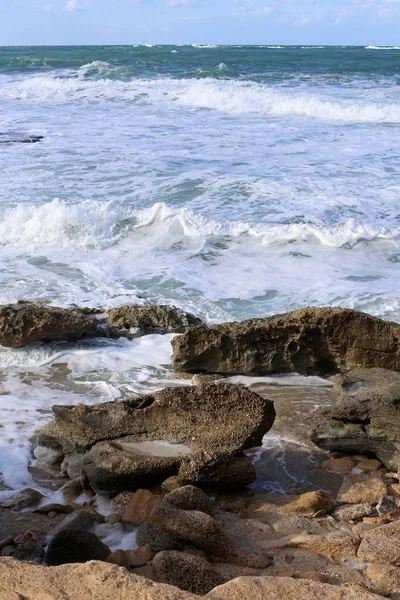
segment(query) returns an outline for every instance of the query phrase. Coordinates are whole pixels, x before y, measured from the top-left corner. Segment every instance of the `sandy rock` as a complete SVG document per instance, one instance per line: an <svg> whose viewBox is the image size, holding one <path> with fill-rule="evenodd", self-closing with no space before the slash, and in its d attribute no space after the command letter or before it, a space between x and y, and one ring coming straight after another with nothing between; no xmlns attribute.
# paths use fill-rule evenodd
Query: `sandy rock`
<svg viewBox="0 0 400 600"><path fill-rule="evenodd" d="M306 535L308 534L293 535L273 540L266 540L263 546L266 549L273 551L274 548L302 548L314 553L323 555L335 562L344 558L353 557L357 555L357 549L360 542L356 537L342 531L337 530L323 535Z"/></svg>
<svg viewBox="0 0 400 600"><path fill-rule="evenodd" d="M68 598L79 598L86 600L152 600L195 600L199 597L164 584L157 584L145 578L132 575L125 569L107 563L95 562L80 564L65 565L58 567L41 567L28 563L21 563L9 558L2 558L0 562L0 600L20 600L21 596L27 600L64 600ZM303 597L309 600L375 600L382 598L358 586L334 586L303 579L272 577L243 577L217 587L204 597L208 600L281 600L298 600Z"/></svg>
<svg viewBox="0 0 400 600"><path fill-rule="evenodd" d="M95 560L105 561L111 553L110 549L94 534L88 531L83 531L71 529L61 531L52 538L46 552L45 560L47 565L52 566L56 566L68 563L80 563Z"/></svg>
<svg viewBox="0 0 400 600"><path fill-rule="evenodd" d="M123 306L107 310L107 324L117 328L122 335L125 331L128 336L131 329L138 329L141 335L154 334L179 333L183 333L187 328L202 325L202 320L194 316L177 308L163 305L146 305L142 306Z"/></svg>
<svg viewBox="0 0 400 600"><path fill-rule="evenodd" d="M93 490L98 493L116 494L121 491L132 490L158 484L171 476L177 475L193 483L214 488L238 488L252 483L255 478L255 470L250 460L241 451L260 445L265 434L273 424L275 414L273 403L261 397L243 386L223 383L219 385L207 384L197 387L168 388L153 394L130 400L116 401L90 406L54 406L55 419L43 427L39 435L39 447L57 448L68 454L74 451L86 451L83 460L84 471ZM166 452L164 442L182 445L175 450L170 446ZM148 443L143 449L142 442Z"/></svg>
<svg viewBox="0 0 400 600"><path fill-rule="evenodd" d="M204 383L211 383L220 381L226 378L222 375L214 374L197 374L195 375L194 375L191 381L192 381L192 385L196 386L201 385Z"/></svg>
<svg viewBox="0 0 400 600"><path fill-rule="evenodd" d="M140 546L133 550L117 550L110 554L107 558L107 562L121 566L123 566L130 570L134 568L141 567L143 566L153 558L153 553L149 545L144 546Z"/></svg>
<svg viewBox="0 0 400 600"><path fill-rule="evenodd" d="M386 594L399 593L400 591L400 568L386 565L369 565L366 570L366 576L372 581L379 591Z"/></svg>
<svg viewBox="0 0 400 600"><path fill-rule="evenodd" d="M175 551L165 551L157 554L154 559L152 565L154 574L157 581L175 586L183 590L186 590L198 595L205 595L214 588L225 583L225 579L214 566L204 559L197 556Z"/></svg>
<svg viewBox="0 0 400 600"><path fill-rule="evenodd" d="M356 462L351 459L342 457L344 458L336 458L327 460L322 463L322 466L329 471L340 473L350 473L356 465Z"/></svg>
<svg viewBox="0 0 400 600"><path fill-rule="evenodd" d="M370 532L371 530L376 528L380 526L379 524L370 523L362 521L363 522L358 523L352 527L352 532L353 530L354 535L362 539L366 533Z"/></svg>
<svg viewBox="0 0 400 600"><path fill-rule="evenodd" d="M366 314L348 309L307 307L288 313L261 319L254 319L237 323L226 323L209 327L203 325L189 330L181 336L173 339L173 364L176 370L230 374L261 374L283 372L296 372L307 375L320 375L324 376L355 367L381 367L400 371L399 335L400 329L398 324L381 320Z"/></svg>
<svg viewBox="0 0 400 600"><path fill-rule="evenodd" d="M160 503L163 497L159 494L155 494L147 490L141 489L134 493L125 509L124 515L122 520L130 525L136 526L140 525L148 520L151 512L156 505Z"/></svg>
<svg viewBox="0 0 400 600"><path fill-rule="evenodd" d="M10 508L17 511L36 505L44 498L43 494L31 488L25 488L19 492L11 494L4 498L0 500L0 508Z"/></svg>
<svg viewBox="0 0 400 600"><path fill-rule="evenodd" d="M378 471L383 468L384 465L383 465L381 461L374 459L365 459L360 462L356 465L357 470L360 470L366 473L370 473Z"/></svg>
<svg viewBox="0 0 400 600"><path fill-rule="evenodd" d="M341 503L350 504L362 504L364 503L377 504L382 496L386 495L388 490L387 485L383 480L383 476L379 473L375 474L352 474L345 476L342 486L337 495L337 501Z"/></svg>
<svg viewBox="0 0 400 600"><path fill-rule="evenodd" d="M372 504L366 503L362 503L360 504L347 504L337 507L332 514L333 517L339 521L355 521L360 520L365 517L376 511Z"/></svg>
<svg viewBox="0 0 400 600"><path fill-rule="evenodd" d="M365 534L358 550L358 557L367 562L382 564L390 564L396 566L400 564L400 520L392 523L380 526Z"/></svg>
<svg viewBox="0 0 400 600"><path fill-rule="evenodd" d="M167 479L161 484L161 488L163 493L169 493L178 489L182 487L184 487L191 484L191 482L182 478L178 476L172 476Z"/></svg>
<svg viewBox="0 0 400 600"><path fill-rule="evenodd" d="M311 516L320 511L324 511L325 513L329 513L334 509L335 505L329 495L321 491L316 491L314 492L309 492L302 495L295 500L281 507L280 511L287 513L298 513Z"/></svg>

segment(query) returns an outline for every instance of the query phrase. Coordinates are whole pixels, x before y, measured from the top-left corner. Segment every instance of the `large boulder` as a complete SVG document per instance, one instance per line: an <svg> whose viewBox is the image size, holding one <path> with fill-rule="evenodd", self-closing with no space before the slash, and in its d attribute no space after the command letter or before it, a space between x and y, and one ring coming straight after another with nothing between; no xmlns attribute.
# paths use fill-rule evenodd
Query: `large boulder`
<svg viewBox="0 0 400 600"><path fill-rule="evenodd" d="M68 563L81 563L93 560L98 560L105 561L112 552L96 535L88 531L71 529L61 531L52 538L46 552L45 559L48 566L56 566Z"/></svg>
<svg viewBox="0 0 400 600"><path fill-rule="evenodd" d="M206 384L196 387L168 388L156 393L125 401L116 401L90 406L56 406L52 408L56 418L40 430L35 455L38 459L38 466L46 471L48 465L40 458L48 456L44 450L49 448L64 457L77 452L82 454L83 469L93 489L101 493L116 493L160 483L171 476L178 475L187 481L201 485L228 488L235 488L252 483L255 477L254 467L242 451L261 445L263 437L273 424L275 415L273 403L243 386L223 383L218 385ZM54 473L54 460L50 461L49 470Z"/></svg>
<svg viewBox="0 0 400 600"><path fill-rule="evenodd" d="M21 302L17 304L0 306L0 345L7 347L18 348L34 342L41 341L47 342L60 340L73 341L89 337L125 337L132 338L141 335L156 333L162 334L171 333L182 333L189 327L203 323L200 319L175 307L151 305L139 306L123 306L112 309L100 309L62 308L27 302Z"/></svg>
<svg viewBox="0 0 400 600"><path fill-rule="evenodd" d="M153 561L153 570L157 581L175 586L183 590L189 591L200 596L206 594L216 587L225 583L226 579L217 569L206 560L198 556L176 551L164 551L157 554Z"/></svg>
<svg viewBox="0 0 400 600"><path fill-rule="evenodd" d="M375 369L370 371L359 369L346 375L338 375L334 380L334 385L338 395L336 403L332 406L321 410L311 436L312 441L322 448L328 450L367 454L375 454L386 467L395 470L400 469L400 430L398 425L400 417L400 374L380 369ZM366 480L365 486L368 487L368 476Z"/></svg>
<svg viewBox="0 0 400 600"><path fill-rule="evenodd" d="M356 367L381 367L392 370L400 370L400 325L379 319L364 313L348 309L309 307L262 319L256 319L211 326L201 325L172 340L174 366L177 371L192 372L208 372L226 374L262 374L296 372L301 374L325 376Z"/></svg>

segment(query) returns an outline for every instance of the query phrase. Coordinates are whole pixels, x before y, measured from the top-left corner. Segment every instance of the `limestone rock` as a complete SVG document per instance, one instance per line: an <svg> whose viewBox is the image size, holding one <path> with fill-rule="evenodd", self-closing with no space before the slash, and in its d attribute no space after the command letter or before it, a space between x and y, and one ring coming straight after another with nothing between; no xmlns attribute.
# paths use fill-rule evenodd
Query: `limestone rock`
<svg viewBox="0 0 400 600"><path fill-rule="evenodd" d="M365 534L358 550L358 557L367 562L382 564L390 564L396 566L400 564L400 520L392 523L380 526Z"/></svg>
<svg viewBox="0 0 400 600"><path fill-rule="evenodd" d="M142 306L123 306L107 310L107 324L111 325L117 328L122 334L125 330L128 334L131 329L138 329L142 335L149 334L183 333L187 328L203 324L201 320L194 316L177 308L163 305L146 305Z"/></svg>
<svg viewBox="0 0 400 600"><path fill-rule="evenodd" d="M181 552L173 551L164 551L157 554L153 561L153 571L157 581L175 586L183 590L186 590L198 595L205 595L214 588L225 583L226 581L219 571L207 561L202 558Z"/></svg>
<svg viewBox="0 0 400 600"><path fill-rule="evenodd" d="M281 512L292 513L298 513L311 516L320 511L324 511L325 513L329 513L334 509L335 505L329 495L321 491L316 491L314 492L309 492L302 495L295 500L281 507Z"/></svg>
<svg viewBox="0 0 400 600"><path fill-rule="evenodd" d="M366 314L348 309L308 307L263 319L254 319L237 323L226 323L209 327L202 325L189 330L181 336L173 339L173 365L177 371L251 375L284 372L295 372L306 375L327 375L361 366L366 368L379 367L400 371L400 326L395 323L384 321Z"/></svg>
<svg viewBox="0 0 400 600"><path fill-rule="evenodd" d="M45 559L48 566L56 566L68 563L80 563L95 560L105 561L111 553L110 549L94 534L88 531L84 531L71 529L61 531L53 537L47 549Z"/></svg>
<svg viewBox="0 0 400 600"><path fill-rule="evenodd" d="M374 508L372 504L366 503L359 504L345 504L336 508L332 514L334 518L340 521L355 521L360 520L374 512Z"/></svg>
<svg viewBox="0 0 400 600"><path fill-rule="evenodd" d="M161 502L162 498L161 494L154 494L148 490L140 489L135 492L126 507L123 518L124 522L134 526L138 526L147 521L151 512L156 505Z"/></svg>
<svg viewBox="0 0 400 600"><path fill-rule="evenodd" d="M400 418L400 374L374 368L372 376L367 369L358 369L348 374L337 376L335 386L338 393L338 400L333 406L320 410L318 421L313 430L311 436L312 441L325 450L367 454L374 454L388 468L397 470L400 465L400 434L397 424ZM373 464L376 469L379 463L369 463L369 468ZM363 463L356 466L364 470ZM368 464L364 462L369 472ZM378 370L379 377L375 375Z"/></svg>
<svg viewBox="0 0 400 600"><path fill-rule="evenodd" d="M382 496L386 495L387 491L387 485L380 474L363 474L352 474L345 477L342 485L337 495L337 501L341 503L352 504L362 504L364 503L377 504Z"/></svg>

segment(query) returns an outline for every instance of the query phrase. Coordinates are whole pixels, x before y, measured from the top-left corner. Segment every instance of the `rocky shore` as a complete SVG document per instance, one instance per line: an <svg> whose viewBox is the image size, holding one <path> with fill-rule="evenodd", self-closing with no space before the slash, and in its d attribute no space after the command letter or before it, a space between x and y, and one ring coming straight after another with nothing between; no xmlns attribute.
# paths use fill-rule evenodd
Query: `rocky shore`
<svg viewBox="0 0 400 600"><path fill-rule="evenodd" d="M53 415L32 440L32 473L37 485L20 490L2 490L0 497L0 598L33 600L71 598L130 598L184 600L201 596L214 600L299 598L343 600L365 600L382 597L400 600L400 326L359 312L337 308L308 308L272 317L209 327L192 315L171 307L145 306L103 310L57 308L39 304L21 303L0 308L0 344L15 349L32 343L105 337L132 337L154 333L181 333L171 340L176 382L159 391L131 398L87 406L54 405ZM297 373L325 378L323 384L286 387L264 381L263 375Z"/></svg>

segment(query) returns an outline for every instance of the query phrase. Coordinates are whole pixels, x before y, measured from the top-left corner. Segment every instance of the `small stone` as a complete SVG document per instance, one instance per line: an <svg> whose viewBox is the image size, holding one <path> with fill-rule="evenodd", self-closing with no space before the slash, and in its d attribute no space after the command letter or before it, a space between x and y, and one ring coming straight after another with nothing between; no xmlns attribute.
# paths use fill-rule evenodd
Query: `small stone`
<svg viewBox="0 0 400 600"><path fill-rule="evenodd" d="M114 513L118 514L122 517L124 514L126 508L134 494L133 492L129 491L122 491L116 495L113 499L111 503L111 508Z"/></svg>
<svg viewBox="0 0 400 600"><path fill-rule="evenodd" d="M322 466L329 471L340 473L350 473L356 465L355 461L349 458L345 458L335 458L327 460L322 463Z"/></svg>
<svg viewBox="0 0 400 600"><path fill-rule="evenodd" d="M77 478L67 482L59 491L63 494L64 499L66 503L70 503L74 501L74 500L84 492L80 478Z"/></svg>
<svg viewBox="0 0 400 600"><path fill-rule="evenodd" d="M59 513L70 514L74 512L74 508L72 506L63 504L56 503L52 503L44 506L42 506L32 511L32 512L40 514L47 514L47 515L51 512Z"/></svg>
<svg viewBox="0 0 400 600"><path fill-rule="evenodd" d="M342 485L337 495L337 501L346 504L359 504L366 503L377 504L382 496L386 495L388 489L386 484L383 480L381 474L377 473L369 474L362 473L360 474L354 474L346 475Z"/></svg>
<svg viewBox="0 0 400 600"><path fill-rule="evenodd" d="M122 566L130 570L134 568L141 567L145 565L153 558L153 554L149 545L144 546L140 546L133 550L118 550L110 554L106 561L119 566Z"/></svg>
<svg viewBox="0 0 400 600"><path fill-rule="evenodd" d="M370 473L378 471L383 468L383 464L378 460L374 459L364 459L356 465L356 468L366 473Z"/></svg>
<svg viewBox="0 0 400 600"><path fill-rule="evenodd" d="M388 489L389 495L393 496L397 498L400 498L400 484L396 483L389 483L389 485Z"/></svg>
<svg viewBox="0 0 400 600"><path fill-rule="evenodd" d="M383 496L379 502L376 508L377 511L380 516L389 514L395 511L400 508L400 499L390 496Z"/></svg>
<svg viewBox="0 0 400 600"><path fill-rule="evenodd" d="M18 546L11 554L15 559L23 561L35 561L39 562L42 561L45 555L45 551L43 547L38 542L30 541L25 543Z"/></svg>
<svg viewBox="0 0 400 600"><path fill-rule="evenodd" d="M332 514L334 518L340 521L355 521L360 520L374 512L374 508L371 504L367 503L363 503L359 504L346 504L338 507Z"/></svg>
<svg viewBox="0 0 400 600"><path fill-rule="evenodd" d="M0 500L0 508L10 508L16 511L19 511L25 508L33 506L39 503L44 497L41 493L31 488L25 488L19 492L8 496Z"/></svg>
<svg viewBox="0 0 400 600"><path fill-rule="evenodd" d="M50 511L48 514L48 517L51 519L55 518L57 515L58 514L54 511Z"/></svg>
<svg viewBox="0 0 400 600"><path fill-rule="evenodd" d="M190 485L190 482L178 476L171 476L162 483L161 488L162 492L166 494L174 491L185 486Z"/></svg>
<svg viewBox="0 0 400 600"><path fill-rule="evenodd" d="M168 376L168 379L175 380L191 380L193 376L193 374L192 373L182 372L175 372Z"/></svg>
<svg viewBox="0 0 400 600"><path fill-rule="evenodd" d="M111 514L105 517L105 522L109 524L115 524L121 521L121 517L119 514L113 513L115 514Z"/></svg>
<svg viewBox="0 0 400 600"><path fill-rule="evenodd" d="M122 520L132 526L138 526L148 521L148 519L154 507L161 502L163 497L159 494L155 494L148 490L141 489L134 493L125 509L124 515Z"/></svg>
<svg viewBox="0 0 400 600"><path fill-rule="evenodd" d="M302 495L298 498L280 508L281 512L292 513L300 513L306 515L312 516L317 512L324 511L329 514L333 509L335 505L329 495L321 491L317 491L315 492L310 492Z"/></svg>
<svg viewBox="0 0 400 600"><path fill-rule="evenodd" d="M144 565L146 566L136 568L131 571L131 573L140 577L143 577L152 581L155 581L155 577L153 569L151 565Z"/></svg>
<svg viewBox="0 0 400 600"><path fill-rule="evenodd" d="M385 478L390 479L397 480L398 482L399 478L399 473L391 472L389 472L385 474Z"/></svg>
<svg viewBox="0 0 400 600"><path fill-rule="evenodd" d="M192 381L192 385L196 386L200 385L204 383L214 383L221 380L225 379L225 376L216 374L197 374L193 376Z"/></svg>
<svg viewBox="0 0 400 600"><path fill-rule="evenodd" d="M389 517L385 517L381 516L383 517L364 517L363 520L364 523L379 525L385 525L391 523L391 519Z"/></svg>

